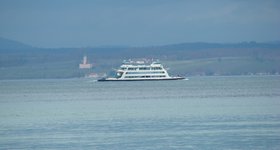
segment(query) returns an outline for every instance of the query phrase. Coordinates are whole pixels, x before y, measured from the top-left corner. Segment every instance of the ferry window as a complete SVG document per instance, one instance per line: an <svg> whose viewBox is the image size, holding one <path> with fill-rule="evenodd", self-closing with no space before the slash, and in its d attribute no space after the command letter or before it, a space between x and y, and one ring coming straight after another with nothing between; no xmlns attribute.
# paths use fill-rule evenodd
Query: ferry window
<svg viewBox="0 0 280 150"><path fill-rule="evenodd" d="M136 68L128 68L128 70L136 70Z"/></svg>
<svg viewBox="0 0 280 150"><path fill-rule="evenodd" d="M148 67L140 67L139 70L150 70L150 68Z"/></svg>
<svg viewBox="0 0 280 150"><path fill-rule="evenodd" d="M118 72L116 75L117 79L118 78L122 77L123 73L122 72Z"/></svg>
<svg viewBox="0 0 280 150"><path fill-rule="evenodd" d="M162 70L162 68L160 67L153 67L152 70Z"/></svg>

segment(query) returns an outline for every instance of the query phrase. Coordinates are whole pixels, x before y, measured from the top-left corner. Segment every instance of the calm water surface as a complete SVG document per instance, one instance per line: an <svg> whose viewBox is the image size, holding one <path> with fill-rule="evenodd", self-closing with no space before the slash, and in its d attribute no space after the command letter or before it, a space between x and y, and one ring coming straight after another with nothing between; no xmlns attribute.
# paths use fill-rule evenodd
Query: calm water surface
<svg viewBox="0 0 280 150"><path fill-rule="evenodd" d="M194 77L187 81L116 82L96 82L89 79L47 80L0 80L0 149L102 149L180 149L275 149L280 149L280 76L274 76L256 77Z"/></svg>

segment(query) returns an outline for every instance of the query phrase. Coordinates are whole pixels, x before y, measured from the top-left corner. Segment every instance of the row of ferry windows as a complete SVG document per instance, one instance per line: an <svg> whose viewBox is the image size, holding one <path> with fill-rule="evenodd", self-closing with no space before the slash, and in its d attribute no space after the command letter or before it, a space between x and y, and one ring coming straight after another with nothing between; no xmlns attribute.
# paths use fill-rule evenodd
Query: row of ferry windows
<svg viewBox="0 0 280 150"><path fill-rule="evenodd" d="M130 70L138 70L136 69L143 70L162 70L162 68L160 67L147 67L133 68L127 68L123 67L123 68L120 69L123 70L127 70L125 69Z"/></svg>
<svg viewBox="0 0 280 150"><path fill-rule="evenodd" d="M126 74L162 74L166 72L163 71L159 71L161 72L126 72Z"/></svg>
<svg viewBox="0 0 280 150"><path fill-rule="evenodd" d="M127 76L124 78L153 78L166 77L165 75L160 75L162 76Z"/></svg>

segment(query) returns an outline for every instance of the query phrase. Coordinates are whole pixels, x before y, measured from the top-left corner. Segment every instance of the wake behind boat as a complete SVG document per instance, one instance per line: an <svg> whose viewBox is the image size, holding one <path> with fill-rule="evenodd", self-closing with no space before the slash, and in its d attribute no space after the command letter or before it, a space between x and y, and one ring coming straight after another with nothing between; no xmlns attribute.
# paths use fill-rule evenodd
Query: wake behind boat
<svg viewBox="0 0 280 150"><path fill-rule="evenodd" d="M143 61L124 61L124 62L116 72L116 77L111 77L99 79L98 81L146 81L165 80L179 80L186 79L183 77L171 77L161 63L157 62L153 62L149 64L147 64Z"/></svg>

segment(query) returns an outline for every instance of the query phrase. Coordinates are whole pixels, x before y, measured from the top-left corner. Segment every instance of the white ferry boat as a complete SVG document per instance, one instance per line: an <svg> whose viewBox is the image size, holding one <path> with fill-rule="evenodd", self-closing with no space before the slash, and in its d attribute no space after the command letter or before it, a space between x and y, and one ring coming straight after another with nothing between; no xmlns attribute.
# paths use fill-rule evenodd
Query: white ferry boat
<svg viewBox="0 0 280 150"><path fill-rule="evenodd" d="M116 77L111 77L99 79L98 81L144 81L163 80L179 80L186 79L183 77L172 77L168 74L166 69L158 62L153 62L148 64L143 61L124 61L124 62L120 67L120 68L116 70Z"/></svg>

